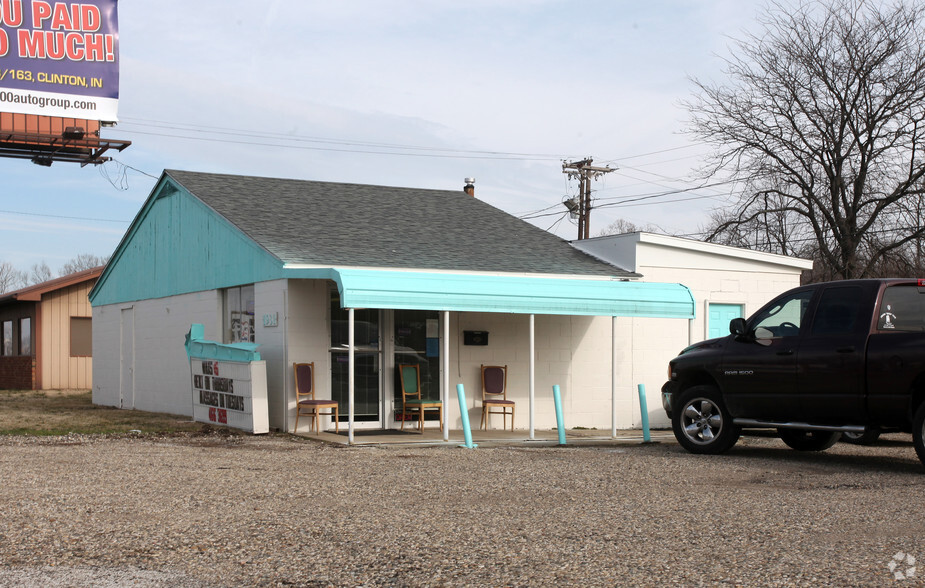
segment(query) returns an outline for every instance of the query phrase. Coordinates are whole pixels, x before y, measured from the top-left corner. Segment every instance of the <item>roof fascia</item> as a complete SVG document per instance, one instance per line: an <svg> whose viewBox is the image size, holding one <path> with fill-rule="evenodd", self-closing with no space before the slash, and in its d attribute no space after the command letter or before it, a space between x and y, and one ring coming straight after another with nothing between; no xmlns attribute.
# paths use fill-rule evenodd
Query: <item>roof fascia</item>
<svg viewBox="0 0 925 588"><path fill-rule="evenodd" d="M21 301L41 301L42 296L47 293L62 289L97 278L103 271L103 265L50 280L11 292L7 293L0 298L0 302L9 299Z"/></svg>
<svg viewBox="0 0 925 588"><path fill-rule="evenodd" d="M810 259L799 258L736 247L659 234L639 231L639 232L597 237L587 241L630 240L636 243L652 244L665 247L715 255L789 267L803 270L812 269L814 262Z"/></svg>
<svg viewBox="0 0 925 588"><path fill-rule="evenodd" d="M813 265L812 260L717 244L651 233L641 232L639 238L639 243L649 243L667 247L687 250L753 261L802 269L812 269Z"/></svg>

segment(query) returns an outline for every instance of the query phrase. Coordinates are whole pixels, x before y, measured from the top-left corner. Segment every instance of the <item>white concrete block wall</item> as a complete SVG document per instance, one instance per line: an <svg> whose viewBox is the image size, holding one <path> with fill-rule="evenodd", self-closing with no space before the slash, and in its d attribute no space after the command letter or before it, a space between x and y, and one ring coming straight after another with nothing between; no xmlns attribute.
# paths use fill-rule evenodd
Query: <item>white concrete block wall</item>
<svg viewBox="0 0 925 588"><path fill-rule="evenodd" d="M94 360L92 398L94 404L119 407L120 403L119 387L120 383L120 309L115 306L94 307L92 311L92 328L93 332L92 345L92 351Z"/></svg>
<svg viewBox="0 0 925 588"><path fill-rule="evenodd" d="M123 309L132 308L134 315L134 399L125 398L122 407L147 411L192 416L190 373L184 342L192 323L204 324L206 340L221 340L222 303L217 290L94 308L94 353L101 361L95 361L93 397L94 403L119 407L120 396L121 358L121 318Z"/></svg>
<svg viewBox="0 0 925 588"><path fill-rule="evenodd" d="M612 423L612 392L611 388L613 323L612 317L555 316L535 315L535 428L540 429L556 428L556 422L552 385L560 385L567 428L584 427L610 431ZM464 383L471 426L479 427L481 411L480 365L508 365L508 398L516 402L515 429L529 428L529 316L480 313L455 314L451 316L450 402L450 427L461 427L455 393L456 383ZM631 319L617 319L617 428L630 428L639 422L632 348L633 324ZM483 347L462 345L464 330L489 331L489 344ZM491 422L492 428L501 428L501 417L493 416ZM686 321L676 321L684 324L681 328L686 332Z"/></svg>
<svg viewBox="0 0 925 588"><path fill-rule="evenodd" d="M705 310L707 302L740 303L749 315L772 297L798 284L799 272L752 265L748 272L733 268L717 269L639 266L647 281L683 282L695 296L697 317L691 326L688 320L536 315L535 427L546 430L556 426L551 386L560 385L567 426L611 429L612 394L613 330L616 324L616 428L640 428L641 422L636 385L645 384L650 424L654 429L670 425L661 408L660 389L665 380L668 361L690 342L704 339L706 332ZM135 328L135 409L191 415L188 367L182 340L192 322L205 324L207 339L221 340L222 308L221 291L211 291L163 299L94 308L94 403L119 406L121 331L122 308L133 308ZM329 282L319 280L278 280L255 285L256 338L267 367L271 427L291 431L295 421L295 393L292 363L314 361L318 397L330 398L330 371ZM509 365L509 397L517 403L516 429L529 427L528 369L529 365L529 315L451 312L448 404L446 408L450 427L461 428L455 384L464 383L471 425L478 428L481 414L479 364ZM489 331L488 346L463 346L463 331ZM277 316L277 326L264 326L263 315ZM492 427L500 428L502 419L492 416ZM323 417L321 427L329 427L329 417Z"/></svg>
<svg viewBox="0 0 925 588"><path fill-rule="evenodd" d="M161 299L149 300L94 308L94 354L95 360L93 400L97 405L120 406L121 350L121 318L123 309L132 308L134 312L135 346L134 374L135 384L134 407L127 398L122 407L184 415L192 415L189 380L189 370L183 341L192 323L204 324L206 340L222 341L222 291L209 291ZM270 427L285 430L294 424L295 391L292 362L313 360L316 365L316 383L321 397L329 396L329 331L327 325L327 283L320 281L296 281L278 280L255 284L255 339L262 357L267 363L267 381ZM277 315L277 326L264 326L264 315Z"/></svg>
<svg viewBox="0 0 925 588"><path fill-rule="evenodd" d="M706 308L709 303L718 303L741 304L745 307L745 317L749 316L774 297L787 290L799 286L800 278L799 273L774 272L757 267L749 274L741 274L736 280L727 279L724 271L692 271L675 268L653 268L645 267L641 270L646 274L646 281L665 281L672 279L681 282L690 289L695 299L696 316L692 329L691 342L703 341L707 336ZM687 345L686 338L683 347Z"/></svg>
<svg viewBox="0 0 925 588"><path fill-rule="evenodd" d="M642 423L638 395L638 385L642 383L645 387L647 409L650 427L655 428L666 428L670 426L661 404L661 387L667 379L668 362L687 346L689 325L689 321L678 319L633 318L625 320L632 321L634 336L631 388L630 392L634 405L633 422L625 428L640 428Z"/></svg>
<svg viewBox="0 0 925 588"><path fill-rule="evenodd" d="M707 310L709 303L743 304L745 317L749 316L774 297L800 284L800 270L779 265L726 259L712 263L703 259L710 257L689 252L680 257L670 254L667 248L644 243L638 245L637 271L643 274L646 282L679 282L688 287L694 296L696 316L689 328L685 321L670 321L666 319L632 319L636 326L633 368L637 383L645 383L650 424L653 428L671 426L661 407L660 389L666 378L668 362L687 345L707 339ZM639 427L639 420L631 426Z"/></svg>
<svg viewBox="0 0 925 588"><path fill-rule="evenodd" d="M268 413L270 429L285 430L287 403L286 371L287 343L285 318L288 280L275 280L255 284L255 342L260 344L258 350L266 364Z"/></svg>
<svg viewBox="0 0 925 588"><path fill-rule="evenodd" d="M285 406L287 421L283 429L291 432L295 426L296 414L294 373L292 367L294 363L314 362L315 374L316 398L331 399L330 341L329 314L330 316L329 282L320 280L289 280L286 304L285 336L288 345L287 356L284 360ZM332 417L321 417L319 426L324 430L331 425ZM301 431L308 431L309 420L303 419L299 423Z"/></svg>

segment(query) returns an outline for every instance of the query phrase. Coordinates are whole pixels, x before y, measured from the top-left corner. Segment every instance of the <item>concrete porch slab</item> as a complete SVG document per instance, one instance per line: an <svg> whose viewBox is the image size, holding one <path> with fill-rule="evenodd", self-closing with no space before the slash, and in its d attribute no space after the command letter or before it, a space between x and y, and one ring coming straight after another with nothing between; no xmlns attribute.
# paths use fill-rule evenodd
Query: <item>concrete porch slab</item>
<svg viewBox="0 0 925 588"><path fill-rule="evenodd" d="M464 445L464 434L462 430L450 430L449 441L444 441L442 431L435 427L431 428L425 427L423 434L413 429L402 431L396 429L382 430L354 429L353 446L394 446L402 445L457 446ZM557 430L535 430L533 440L529 436L529 430L494 430L472 431L472 441L481 447L520 446L555 446L559 445ZM611 436L611 431L587 429L566 430L566 445L586 445L624 443L643 443L643 435L641 430L618 430L616 436ZM351 445L345 428L343 426L338 434L331 430L318 433L299 433L299 436L339 445ZM650 432L651 442L675 442L673 434L670 430L655 430Z"/></svg>

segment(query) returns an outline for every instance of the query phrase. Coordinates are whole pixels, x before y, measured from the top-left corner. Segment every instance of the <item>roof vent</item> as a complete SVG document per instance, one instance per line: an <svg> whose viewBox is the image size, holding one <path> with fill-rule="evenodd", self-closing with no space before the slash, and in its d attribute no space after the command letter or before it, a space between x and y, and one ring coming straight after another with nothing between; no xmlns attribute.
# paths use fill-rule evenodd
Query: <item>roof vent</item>
<svg viewBox="0 0 925 588"><path fill-rule="evenodd" d="M465 178L466 183L464 187L464 192L469 195L474 197L474 188L475 178Z"/></svg>

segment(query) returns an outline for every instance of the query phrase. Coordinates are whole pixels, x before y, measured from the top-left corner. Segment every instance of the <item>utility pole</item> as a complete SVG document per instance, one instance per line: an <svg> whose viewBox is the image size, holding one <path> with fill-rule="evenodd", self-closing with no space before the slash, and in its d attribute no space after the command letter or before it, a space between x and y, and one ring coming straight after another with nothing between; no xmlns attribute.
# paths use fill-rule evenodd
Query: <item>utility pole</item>
<svg viewBox="0 0 925 588"><path fill-rule="evenodd" d="M579 192L578 201L571 200L565 203L571 212L577 215L578 221L578 240L590 238L591 185L591 180L595 179L616 169L608 167L596 167L592 165L593 159L589 157L579 161L563 163L563 172L571 178L577 178L579 182Z"/></svg>

